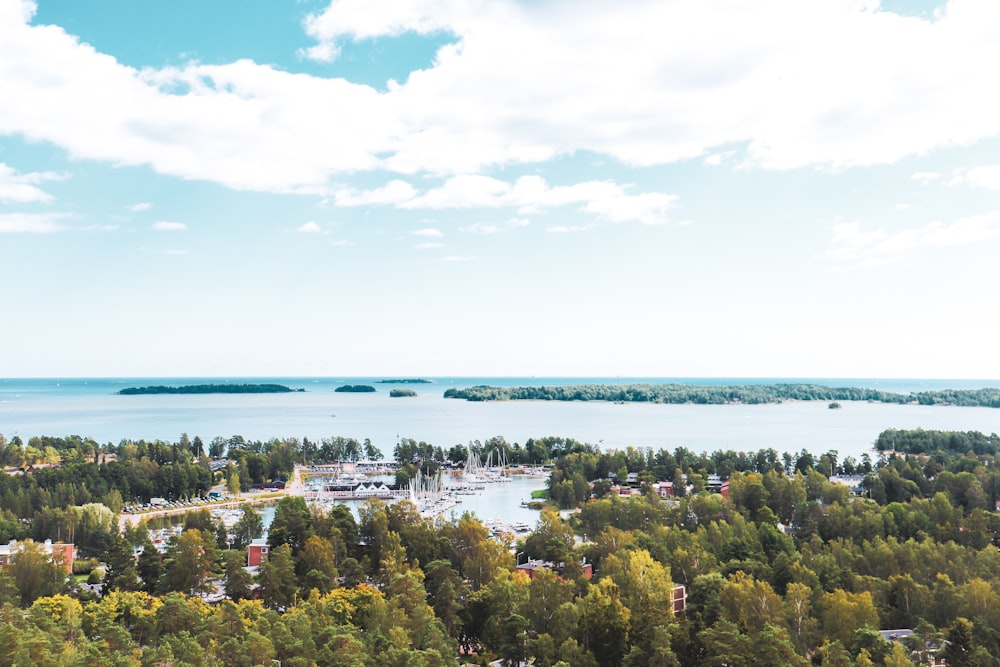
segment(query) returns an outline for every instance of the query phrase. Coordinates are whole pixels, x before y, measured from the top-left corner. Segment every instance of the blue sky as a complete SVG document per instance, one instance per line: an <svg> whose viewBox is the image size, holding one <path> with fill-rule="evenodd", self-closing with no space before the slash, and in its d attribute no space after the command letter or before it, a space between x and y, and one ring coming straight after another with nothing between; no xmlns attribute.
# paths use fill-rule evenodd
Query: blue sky
<svg viewBox="0 0 1000 667"><path fill-rule="evenodd" d="M995 92L1000 5L993 0L818 0L631 0L627 2L475 0L271 0L267 2L115 0L100 2L0 0L0 309L0 376L243 375L466 375L1000 378L995 290L1000 242L1000 97Z"/></svg>

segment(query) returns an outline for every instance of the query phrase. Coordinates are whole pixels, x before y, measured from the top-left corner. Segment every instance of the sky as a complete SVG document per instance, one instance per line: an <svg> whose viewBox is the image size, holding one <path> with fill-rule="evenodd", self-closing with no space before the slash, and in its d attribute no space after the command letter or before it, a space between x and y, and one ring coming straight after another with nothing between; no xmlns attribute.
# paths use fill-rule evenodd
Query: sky
<svg viewBox="0 0 1000 667"><path fill-rule="evenodd" d="M994 0L424 0L102 0L0 0L0 377L139 376L519 376L999 378L1000 104L995 71L1000 58L1000 4Z"/></svg>

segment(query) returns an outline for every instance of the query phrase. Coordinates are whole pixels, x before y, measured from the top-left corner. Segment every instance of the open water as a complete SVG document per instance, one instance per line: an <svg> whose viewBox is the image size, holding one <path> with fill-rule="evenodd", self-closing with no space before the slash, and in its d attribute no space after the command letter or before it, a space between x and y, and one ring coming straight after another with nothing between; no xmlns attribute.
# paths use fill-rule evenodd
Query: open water
<svg viewBox="0 0 1000 667"><path fill-rule="evenodd" d="M388 457L401 436L446 447L499 436L520 444L533 437L564 436L606 447L686 447L695 451L775 449L780 452L837 450L841 457L869 451L879 432L892 427L1000 432L1000 409L842 402L842 410L829 410L826 402L790 402L768 405L675 405L529 401L478 403L442 397L447 388L487 384L497 386L650 383L679 382L695 384L763 384L791 382L870 387L897 392L951 388L962 389L1000 386L999 381L955 380L677 378L431 378L432 384L379 384L378 378L202 378L0 379L0 434L10 437L81 435L114 445L124 439L161 439L175 442L183 432L208 442L217 436L241 435L252 440L288 437L318 439L335 436L369 439ZM120 388L154 385L179 385L222 382L245 383L274 382L307 391L286 394L116 395ZM335 393L333 389L344 384L373 384L376 393ZM392 387L412 388L419 395L411 398L389 398Z"/></svg>

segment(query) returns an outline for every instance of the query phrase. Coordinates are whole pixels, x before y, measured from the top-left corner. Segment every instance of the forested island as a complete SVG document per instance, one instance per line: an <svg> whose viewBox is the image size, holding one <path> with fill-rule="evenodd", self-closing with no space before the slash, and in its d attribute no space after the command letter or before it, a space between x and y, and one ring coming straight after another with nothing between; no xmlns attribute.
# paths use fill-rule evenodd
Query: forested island
<svg viewBox="0 0 1000 667"><path fill-rule="evenodd" d="M376 391L375 387L368 385L342 385L333 390L336 392L343 393L368 393Z"/></svg>
<svg viewBox="0 0 1000 667"><path fill-rule="evenodd" d="M244 394L304 392L303 388L295 389L279 384L196 384L198 385L170 386L152 386L124 388L118 391L118 395L176 394Z"/></svg>
<svg viewBox="0 0 1000 667"><path fill-rule="evenodd" d="M401 389L395 388L390 390L389 395L391 397L417 397L418 393L410 389Z"/></svg>
<svg viewBox="0 0 1000 667"><path fill-rule="evenodd" d="M405 378L401 379L387 379L379 380L378 383L383 384L432 384L433 381L421 378Z"/></svg>
<svg viewBox="0 0 1000 667"><path fill-rule="evenodd" d="M499 437L449 447L402 438L392 452L401 480L455 466L473 454L500 450L507 461L546 464L548 507L528 535L493 534L475 515L423 518L411 502L366 501L356 515L344 505L308 505L299 495L280 498L266 540L269 556L255 571L246 570L252 540L265 537L260 512L249 506L228 526L204 509L191 510L165 543L154 544L152 531L166 525L159 519L120 529L118 513L155 495L184 505L224 480L233 491L246 491L259 480L288 479L294 466L383 458L373 444L348 438L247 440L241 437L102 444L80 436L0 439L0 459L9 472L0 476L0 548L19 540L0 572L0 665L70 665L250 667L269 664L359 667L530 664L540 667L813 667L996 666L1000 662L1000 515L993 511L1000 496L999 437L975 432L886 430L877 439L896 451L840 458L837 453L633 448L613 450L567 438L545 437L512 444ZM79 549L71 577L43 542L73 541ZM227 466L213 472L211 463L224 455Z"/></svg>
<svg viewBox="0 0 1000 667"><path fill-rule="evenodd" d="M807 401L870 401L888 403L912 403L924 405L952 405L978 407L1000 407L1000 388L930 391L905 394L855 387L833 387L809 384L737 385L708 386L679 384L640 384L620 385L586 384L570 386L552 386L497 387L481 385L465 388L449 388L444 393L444 397L478 401L530 400L638 402L672 404L754 404L779 403L786 400Z"/></svg>

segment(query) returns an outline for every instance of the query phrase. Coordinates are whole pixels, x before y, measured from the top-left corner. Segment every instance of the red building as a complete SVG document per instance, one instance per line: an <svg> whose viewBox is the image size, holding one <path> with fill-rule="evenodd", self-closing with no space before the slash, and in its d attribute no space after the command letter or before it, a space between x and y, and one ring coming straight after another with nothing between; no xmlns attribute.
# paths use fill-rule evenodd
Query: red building
<svg viewBox="0 0 1000 667"><path fill-rule="evenodd" d="M72 574L75 551L74 544L52 543L49 539L40 545L53 562L57 562L62 564L68 574ZM20 547L18 541L12 541L8 544L4 545L0 545L0 567L8 564Z"/></svg>
<svg viewBox="0 0 1000 667"><path fill-rule="evenodd" d="M259 539L253 541L248 547L248 567L259 567L263 562L267 560L269 548L265 540Z"/></svg>

